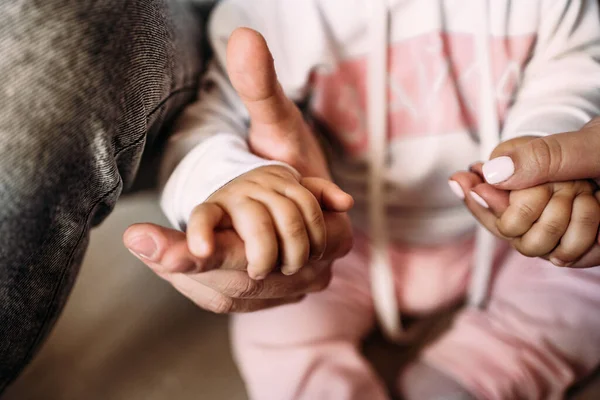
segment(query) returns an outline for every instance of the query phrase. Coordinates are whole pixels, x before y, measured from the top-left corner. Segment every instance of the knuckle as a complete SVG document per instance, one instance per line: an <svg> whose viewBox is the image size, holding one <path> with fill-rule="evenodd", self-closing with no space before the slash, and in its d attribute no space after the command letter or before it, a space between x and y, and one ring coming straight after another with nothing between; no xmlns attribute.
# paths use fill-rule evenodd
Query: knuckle
<svg viewBox="0 0 600 400"><path fill-rule="evenodd" d="M522 203L524 204L519 204L517 207L517 215L514 219L513 223L519 223L517 222L524 219L527 220L531 220L535 215L535 211L532 207L527 204Z"/></svg>
<svg viewBox="0 0 600 400"><path fill-rule="evenodd" d="M255 223L253 226L254 233L259 237L264 237L262 236L272 232L273 226L271 220L265 215L257 215Z"/></svg>
<svg viewBox="0 0 600 400"><path fill-rule="evenodd" d="M267 238L273 231L273 222L268 212L264 209L258 208L260 209L245 210L244 213L239 216L243 218L243 222L248 230L248 233L245 233L245 236L251 235L245 238L247 240L251 239L256 240ZM230 213L235 215L235 210Z"/></svg>
<svg viewBox="0 0 600 400"><path fill-rule="evenodd" d="M298 219L294 218L289 220L286 224L286 234L290 239L295 240L300 240L306 238L306 229L304 223Z"/></svg>
<svg viewBox="0 0 600 400"><path fill-rule="evenodd" d="M323 213L321 206L313 195L310 191L306 196L306 200L305 204L309 205L308 219L310 223L320 226L325 227L325 221Z"/></svg>
<svg viewBox="0 0 600 400"><path fill-rule="evenodd" d="M546 235L553 237L562 236L565 230L565 227L559 222L561 221L554 221L550 220L552 221L547 221L543 223L542 228Z"/></svg>
<svg viewBox="0 0 600 400"><path fill-rule="evenodd" d="M594 197L590 195L584 195L577 198L574 206L574 210L579 211L574 213L575 215L574 219L576 223L580 224L586 227L593 226L597 225L600 220L600 205Z"/></svg>
<svg viewBox="0 0 600 400"><path fill-rule="evenodd" d="M269 174L262 175L264 179L269 179L273 177L273 176L287 180L291 179L292 180L298 182L294 175L289 168L283 166L277 165L271 165L273 166L264 167Z"/></svg>
<svg viewBox="0 0 600 400"><path fill-rule="evenodd" d="M308 216L308 224L320 230L324 231L325 229L325 223L322 211L318 208L314 209L311 209L311 210Z"/></svg>
<svg viewBox="0 0 600 400"><path fill-rule="evenodd" d="M541 256L545 254L536 243L531 242L522 240L513 241L513 245L516 250L523 255L527 257L537 257Z"/></svg>
<svg viewBox="0 0 600 400"><path fill-rule="evenodd" d="M523 221L517 217L513 217L512 215L505 215L497 222L497 228L500 234L506 237L510 238L520 236L523 232L525 230L523 226L524 225Z"/></svg>
<svg viewBox="0 0 600 400"><path fill-rule="evenodd" d="M234 296L232 297L245 298L250 298L255 297L263 291L264 281L259 281L248 279L245 286L238 292L238 296Z"/></svg>
<svg viewBox="0 0 600 400"><path fill-rule="evenodd" d="M564 157L563 158L562 147L558 141L551 137L546 137L548 138L534 140L530 142L532 152L532 156L529 161L533 163L533 167L542 172L548 177L555 175L559 171L561 170Z"/></svg>
<svg viewBox="0 0 600 400"><path fill-rule="evenodd" d="M264 285L263 281L254 280L249 278L241 283L237 281L233 281L226 287L224 292L231 298L249 298L256 297L262 290Z"/></svg>
<svg viewBox="0 0 600 400"><path fill-rule="evenodd" d="M596 190L596 185L591 182L592 181L586 180L579 180L574 182L575 188L578 193L592 193Z"/></svg>
<svg viewBox="0 0 600 400"><path fill-rule="evenodd" d="M600 209L595 209L591 210L587 210L580 212L582 213L575 218L575 222L580 225L584 227L592 227L598 225L600 218Z"/></svg>
<svg viewBox="0 0 600 400"><path fill-rule="evenodd" d="M515 230L514 225L514 221L510 219L503 219L498 221L497 226L498 232L502 235L506 237L512 237L517 236L514 234Z"/></svg>

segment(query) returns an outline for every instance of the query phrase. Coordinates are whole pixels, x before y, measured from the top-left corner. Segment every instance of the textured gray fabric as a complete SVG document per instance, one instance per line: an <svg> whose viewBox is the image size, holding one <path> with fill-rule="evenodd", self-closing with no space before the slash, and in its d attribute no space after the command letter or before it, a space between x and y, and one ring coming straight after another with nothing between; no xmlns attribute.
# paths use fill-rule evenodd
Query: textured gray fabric
<svg viewBox="0 0 600 400"><path fill-rule="evenodd" d="M71 288L87 244L90 227L101 222L112 209L123 190L131 184L137 172L144 147L155 140L173 115L186 103L193 99L202 63L201 49L202 23L197 14L180 2L155 0L1 0L0 8L0 393L29 361L55 321Z"/></svg>

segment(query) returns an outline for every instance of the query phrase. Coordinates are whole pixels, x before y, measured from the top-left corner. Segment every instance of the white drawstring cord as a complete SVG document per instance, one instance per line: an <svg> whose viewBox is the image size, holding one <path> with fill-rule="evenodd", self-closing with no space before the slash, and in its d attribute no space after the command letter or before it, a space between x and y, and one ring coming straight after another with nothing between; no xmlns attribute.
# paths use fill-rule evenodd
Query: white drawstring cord
<svg viewBox="0 0 600 400"><path fill-rule="evenodd" d="M487 160L493 150L499 144L499 136L498 115L496 106L490 42L491 36L491 31L489 15L489 1L480 1L481 17L477 22L478 28L475 33L476 53L479 61L480 81L478 120L478 127L482 160ZM468 299L470 305L476 307L483 307L487 296L493 268L495 251L496 239L488 230L481 226L477 229L476 246Z"/></svg>
<svg viewBox="0 0 600 400"><path fill-rule="evenodd" d="M389 255L385 200L385 168L387 155L388 105L387 87L388 73L388 58L389 12L386 0L370 0L368 3L370 52L367 76L367 119L369 135L369 202L371 257L370 275L373 300L377 316L384 334L391 340L399 340L402 330L395 288L395 282Z"/></svg>

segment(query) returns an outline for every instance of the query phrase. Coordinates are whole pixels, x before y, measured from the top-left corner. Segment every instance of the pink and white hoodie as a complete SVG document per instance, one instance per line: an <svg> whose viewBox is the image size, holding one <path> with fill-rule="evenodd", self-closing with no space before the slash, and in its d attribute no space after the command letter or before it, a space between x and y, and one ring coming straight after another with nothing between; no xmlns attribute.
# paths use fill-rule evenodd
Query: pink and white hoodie
<svg viewBox="0 0 600 400"><path fill-rule="evenodd" d="M213 12L208 30L215 57L204 80L212 82L201 91L199 101L185 109L168 146L164 166L166 182L162 197L162 208L174 226L184 227L192 209L229 181L257 167L276 163L250 154L247 144L248 114L224 73L227 40L235 28L245 26L261 31L270 46L281 85L288 96L297 101L309 101L310 112L327 127L332 176L355 200L352 221L358 229L369 227L372 244L372 280L375 304L383 327L390 337L397 337L399 324L389 264L385 249L389 242L422 245L445 243L475 231L475 221L446 185L449 175L477 160L485 160L498 142L524 135L542 135L575 130L600 113L600 36L600 20L597 0L222 0ZM472 287L472 303L480 303L486 290L493 250L491 236L480 229Z"/></svg>

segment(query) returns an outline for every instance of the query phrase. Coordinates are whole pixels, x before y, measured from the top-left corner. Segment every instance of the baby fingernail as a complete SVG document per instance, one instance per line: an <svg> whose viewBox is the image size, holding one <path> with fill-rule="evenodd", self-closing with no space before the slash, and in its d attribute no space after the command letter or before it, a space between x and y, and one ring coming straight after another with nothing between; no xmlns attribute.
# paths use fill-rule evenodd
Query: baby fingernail
<svg viewBox="0 0 600 400"><path fill-rule="evenodd" d="M251 279L256 280L264 280L266 277L266 275L261 273L253 273L250 275Z"/></svg>
<svg viewBox="0 0 600 400"><path fill-rule="evenodd" d="M295 274L297 271L298 270L290 266L282 266L281 269L281 271L284 275L289 276Z"/></svg>
<svg viewBox="0 0 600 400"><path fill-rule="evenodd" d="M465 195L463 190L459 183L453 180L448 180L448 184L450 188L455 195L462 200L466 199L465 198Z"/></svg>
<svg viewBox="0 0 600 400"><path fill-rule="evenodd" d="M550 257L550 262L556 266L559 267L565 267L568 263L565 262L557 258L553 257L551 259Z"/></svg>
<svg viewBox="0 0 600 400"><path fill-rule="evenodd" d="M515 172L515 168L514 163L510 157L506 156L502 156L493 159L485 163L482 168L483 173L486 181L490 184L495 184L500 183L506 180L512 176Z"/></svg>
<svg viewBox="0 0 600 400"><path fill-rule="evenodd" d="M489 209L489 205L488 204L480 195L473 191L471 191L470 194L471 198L476 202L482 207L488 209Z"/></svg>

